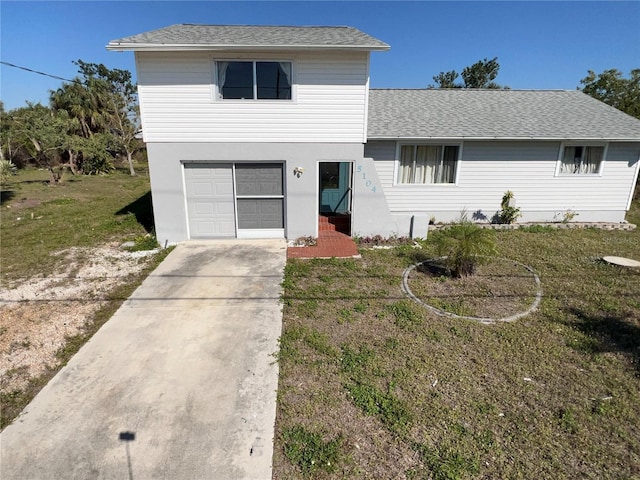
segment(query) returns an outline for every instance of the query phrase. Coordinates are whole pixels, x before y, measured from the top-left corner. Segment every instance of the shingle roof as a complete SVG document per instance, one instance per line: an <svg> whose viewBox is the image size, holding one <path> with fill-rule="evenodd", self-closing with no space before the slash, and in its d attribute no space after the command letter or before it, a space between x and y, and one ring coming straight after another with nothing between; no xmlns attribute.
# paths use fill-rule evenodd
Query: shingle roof
<svg viewBox="0 0 640 480"><path fill-rule="evenodd" d="M340 48L372 50L386 50L390 48L387 44L352 27L340 26L321 26L315 27L216 25L177 24L168 27L110 41L106 48L113 50L131 50L183 48L215 48L236 49L245 48L294 49L315 47L336 49Z"/></svg>
<svg viewBox="0 0 640 480"><path fill-rule="evenodd" d="M579 139L640 140L640 121L579 91L487 90L459 89L382 90L372 89L369 96L368 139L399 138L438 138Z"/></svg>

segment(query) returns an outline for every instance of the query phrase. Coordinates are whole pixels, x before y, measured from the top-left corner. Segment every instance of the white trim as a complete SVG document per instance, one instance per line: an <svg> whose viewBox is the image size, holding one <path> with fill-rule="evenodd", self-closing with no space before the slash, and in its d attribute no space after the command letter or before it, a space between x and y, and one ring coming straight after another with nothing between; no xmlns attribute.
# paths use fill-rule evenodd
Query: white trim
<svg viewBox="0 0 640 480"><path fill-rule="evenodd" d="M186 187L186 179L185 164L184 162L180 162L181 171L182 175L182 185L183 197L185 216L186 227L187 239L191 238L189 223L189 216L188 201L188 197L187 199L188 193Z"/></svg>
<svg viewBox="0 0 640 480"><path fill-rule="evenodd" d="M608 143L589 141L591 142L581 141L572 141L561 142L560 145L554 173L554 177L563 178L573 178L602 177L604 170L608 152ZM602 147L603 151L602 156L598 170L596 173L560 173L564 152L566 147Z"/></svg>
<svg viewBox="0 0 640 480"><path fill-rule="evenodd" d="M238 229L236 235L237 239L245 239L268 238L285 238L284 233L284 228L279 229Z"/></svg>
<svg viewBox="0 0 640 480"><path fill-rule="evenodd" d="M363 134L363 143L367 143L368 118L368 114L370 82L370 55L371 54L367 55L366 68L366 77L365 100L364 105L365 111L364 111Z"/></svg>
<svg viewBox="0 0 640 480"><path fill-rule="evenodd" d="M223 51L244 51L248 52L280 50L281 51L303 51L307 52L311 50L320 51L326 50L331 51L386 51L390 49L390 46L370 45L268 45L253 45L249 44L243 45L213 44L165 44L124 42L122 43L110 43L106 45L106 49L112 51L214 51L218 50Z"/></svg>
<svg viewBox="0 0 640 480"><path fill-rule="evenodd" d="M626 209L627 213L630 210L632 203L635 190L638 180L640 172L640 154L636 162L636 167L634 176L633 181L631 185L629 196Z"/></svg>
<svg viewBox="0 0 640 480"><path fill-rule="evenodd" d="M235 230L235 237L238 238L238 230L239 232L238 225L239 225L238 220L238 210L236 190L236 163L231 161L232 175L232 184L233 196L234 208L235 226L234 224Z"/></svg>

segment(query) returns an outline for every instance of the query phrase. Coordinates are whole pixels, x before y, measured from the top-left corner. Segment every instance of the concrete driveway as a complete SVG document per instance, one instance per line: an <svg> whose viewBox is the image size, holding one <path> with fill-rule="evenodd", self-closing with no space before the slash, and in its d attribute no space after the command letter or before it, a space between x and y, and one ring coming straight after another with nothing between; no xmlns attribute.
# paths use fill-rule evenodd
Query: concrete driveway
<svg viewBox="0 0 640 480"><path fill-rule="evenodd" d="M286 255L285 240L185 242L177 247L95 335L25 409L21 416L0 435L0 479L93 479L144 480L153 479L270 479L278 370L274 358L281 329L281 284Z"/></svg>

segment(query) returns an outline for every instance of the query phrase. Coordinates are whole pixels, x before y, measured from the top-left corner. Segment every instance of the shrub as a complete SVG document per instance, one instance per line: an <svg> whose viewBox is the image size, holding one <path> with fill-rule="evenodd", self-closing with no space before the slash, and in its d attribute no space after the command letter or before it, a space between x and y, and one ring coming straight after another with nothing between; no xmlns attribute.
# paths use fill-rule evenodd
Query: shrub
<svg viewBox="0 0 640 480"><path fill-rule="evenodd" d="M521 216L520 209L511 205L511 201L513 200L514 196L513 192L508 190L503 196L501 203L501 209L498 214L498 219L501 224L513 224Z"/></svg>
<svg viewBox="0 0 640 480"><path fill-rule="evenodd" d="M484 229L463 217L459 223L437 232L431 237L436 249L437 254L443 257L443 262L450 275L457 278L474 274L478 265L487 262L491 256L496 255L495 231L488 229Z"/></svg>
<svg viewBox="0 0 640 480"><path fill-rule="evenodd" d="M6 160L2 159L4 160L0 160L0 183L4 184L8 180L10 176L16 174L16 166L10 160Z"/></svg>

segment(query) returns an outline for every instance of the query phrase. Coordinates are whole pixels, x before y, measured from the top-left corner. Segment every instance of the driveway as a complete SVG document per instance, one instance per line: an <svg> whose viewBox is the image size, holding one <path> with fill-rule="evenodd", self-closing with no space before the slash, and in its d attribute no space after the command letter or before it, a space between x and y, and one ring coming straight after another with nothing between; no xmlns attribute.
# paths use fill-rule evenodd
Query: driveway
<svg viewBox="0 0 640 480"><path fill-rule="evenodd" d="M175 249L95 335L52 380L0 436L0 479L114 479L123 480L172 479L270 479L272 458L278 370L274 355L281 330L281 284L286 255L285 240L183 242Z"/></svg>

